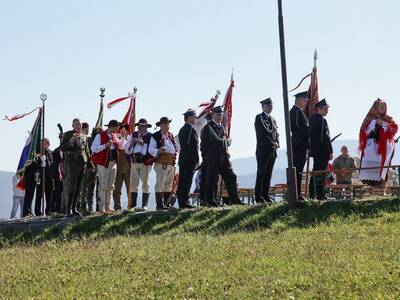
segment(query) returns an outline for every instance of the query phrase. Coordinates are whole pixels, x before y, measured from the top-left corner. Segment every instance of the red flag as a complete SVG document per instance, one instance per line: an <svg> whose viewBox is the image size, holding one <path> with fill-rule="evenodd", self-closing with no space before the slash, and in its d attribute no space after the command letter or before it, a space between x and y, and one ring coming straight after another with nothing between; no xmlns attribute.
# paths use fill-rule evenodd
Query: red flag
<svg viewBox="0 0 400 300"><path fill-rule="evenodd" d="M317 69L315 65L311 74L311 82L309 87L308 92L309 101L305 111L305 113L309 118L315 114L316 110L316 104L317 104L319 100L318 88Z"/></svg>
<svg viewBox="0 0 400 300"><path fill-rule="evenodd" d="M136 112L135 113L136 107L136 95L134 94L131 98L130 105L127 112L122 121L123 124L127 124L129 126L128 130L128 134L131 134L134 130L135 126L135 122Z"/></svg>
<svg viewBox="0 0 400 300"><path fill-rule="evenodd" d="M107 104L108 109L111 109L112 107L120 102L122 102L122 101L132 97L130 94L129 96L118 98L111 101Z"/></svg>
<svg viewBox="0 0 400 300"><path fill-rule="evenodd" d="M224 116L223 123L227 133L227 136L229 139L230 135L231 128L232 110L232 95L234 84L233 75L232 73L231 80L231 81L227 91L225 95L223 106L224 110Z"/></svg>
<svg viewBox="0 0 400 300"><path fill-rule="evenodd" d="M8 117L10 116L4 116L6 117L2 120L14 121L22 118L28 115L29 115L35 111L41 108L39 107L38 107L33 110L27 113L19 114L12 116Z"/></svg>

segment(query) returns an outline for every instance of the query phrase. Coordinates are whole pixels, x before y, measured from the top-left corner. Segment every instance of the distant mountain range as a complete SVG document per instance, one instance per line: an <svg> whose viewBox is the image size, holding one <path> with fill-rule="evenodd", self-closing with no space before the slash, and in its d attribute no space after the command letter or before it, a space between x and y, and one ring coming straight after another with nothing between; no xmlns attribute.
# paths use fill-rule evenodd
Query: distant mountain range
<svg viewBox="0 0 400 300"><path fill-rule="evenodd" d="M251 157L241 158L232 160L233 168L238 177L238 182L241 187L254 187L255 183L257 166L255 156ZM12 172L0 171L0 219L9 217L12 206L12 178L13 174ZM286 183L286 172L287 162L286 149L278 149L278 155L272 177L272 184L282 183ZM339 140L333 143L334 149L335 157L340 154L340 148L344 145L348 146L351 156L358 156L357 147L358 149L358 141L352 140ZM393 160L392 164L399 164L400 160L400 156L397 151ZM153 189L155 183L155 175L153 171L150 177L150 184ZM122 203L123 207L126 207L127 203L126 193L123 190ZM154 208L154 192L150 201L150 208Z"/></svg>

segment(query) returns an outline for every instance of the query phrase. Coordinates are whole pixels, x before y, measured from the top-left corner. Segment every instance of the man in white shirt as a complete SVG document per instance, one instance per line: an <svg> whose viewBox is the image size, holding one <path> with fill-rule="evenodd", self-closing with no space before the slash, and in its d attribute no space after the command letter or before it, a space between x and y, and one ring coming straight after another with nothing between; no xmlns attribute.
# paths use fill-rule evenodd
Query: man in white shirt
<svg viewBox="0 0 400 300"><path fill-rule="evenodd" d="M91 161L98 166L97 167L99 178L99 183L100 205L99 211L104 214L110 215L113 211L110 206L112 192L114 189L114 185L116 174L116 164L118 160L118 149L123 149L123 141L118 138L115 133L118 131L119 125L118 121L112 119L107 126L107 129L96 136L91 146L92 155L91 156Z"/></svg>
<svg viewBox="0 0 400 300"><path fill-rule="evenodd" d="M173 134L169 132L171 119L163 116L155 125L161 129L151 136L148 152L153 158L154 156L155 164L154 168L156 172L156 184L155 189L157 210L163 210L171 206L170 201L171 193L175 171L175 163L177 151L176 143Z"/></svg>
<svg viewBox="0 0 400 300"><path fill-rule="evenodd" d="M126 153L131 156L130 183L131 201L131 205L128 205L128 209L137 208L138 189L140 181L142 182L142 209L147 211L147 207L150 193L149 176L152 167L152 163L149 163L148 150L149 145L152 134L146 130L152 127L152 125L148 123L146 119L141 119L134 125L138 127L138 130L129 135L124 148Z"/></svg>

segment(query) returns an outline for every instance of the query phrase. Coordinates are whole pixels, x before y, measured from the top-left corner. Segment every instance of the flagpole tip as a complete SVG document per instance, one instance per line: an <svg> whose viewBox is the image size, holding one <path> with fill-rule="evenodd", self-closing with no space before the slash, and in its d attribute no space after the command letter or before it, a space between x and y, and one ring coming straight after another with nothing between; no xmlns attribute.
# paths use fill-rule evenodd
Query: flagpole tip
<svg viewBox="0 0 400 300"><path fill-rule="evenodd" d="M43 92L40 96L40 98L43 102L47 100L47 95L44 93Z"/></svg>

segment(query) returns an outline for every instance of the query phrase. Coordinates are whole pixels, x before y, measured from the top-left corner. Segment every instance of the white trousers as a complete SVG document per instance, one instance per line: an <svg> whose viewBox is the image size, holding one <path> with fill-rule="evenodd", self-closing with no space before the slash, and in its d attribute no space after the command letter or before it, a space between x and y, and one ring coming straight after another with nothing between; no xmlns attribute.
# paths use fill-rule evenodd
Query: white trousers
<svg viewBox="0 0 400 300"><path fill-rule="evenodd" d="M164 165L156 163L155 164L154 169L156 173L156 179L155 192L158 193L167 192L171 192L175 173L175 167L171 165Z"/></svg>
<svg viewBox="0 0 400 300"><path fill-rule="evenodd" d="M114 184L116 176L117 167L115 161L110 161L108 168L98 165L97 168L99 179L99 187L100 207L99 205L100 212L102 212L110 210L111 196L114 189Z"/></svg>
<svg viewBox="0 0 400 300"><path fill-rule="evenodd" d="M142 182L142 192L145 193L150 193L149 176L151 169L152 165L146 165L142 163L132 163L131 165L130 182L130 191L136 193L138 192L138 189L140 181Z"/></svg>

